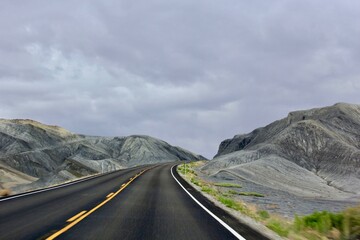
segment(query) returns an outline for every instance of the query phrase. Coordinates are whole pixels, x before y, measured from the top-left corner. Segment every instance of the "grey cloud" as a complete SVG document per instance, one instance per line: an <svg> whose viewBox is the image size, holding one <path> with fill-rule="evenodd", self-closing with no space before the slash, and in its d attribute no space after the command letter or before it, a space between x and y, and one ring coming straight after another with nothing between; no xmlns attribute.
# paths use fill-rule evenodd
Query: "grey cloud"
<svg viewBox="0 0 360 240"><path fill-rule="evenodd" d="M360 13L360 3L355 0L335 1L313 0L237 1L233 0L221 1L160 0L142 1L76 1L19 1L3 1L0 13L0 118L31 118L51 124L58 124L76 132L97 135L113 135L148 134L160 138L210 157L214 154L220 141L235 134L248 131L282 117L292 110L329 105L341 101L359 103L360 75L360 31L358 25Z"/></svg>

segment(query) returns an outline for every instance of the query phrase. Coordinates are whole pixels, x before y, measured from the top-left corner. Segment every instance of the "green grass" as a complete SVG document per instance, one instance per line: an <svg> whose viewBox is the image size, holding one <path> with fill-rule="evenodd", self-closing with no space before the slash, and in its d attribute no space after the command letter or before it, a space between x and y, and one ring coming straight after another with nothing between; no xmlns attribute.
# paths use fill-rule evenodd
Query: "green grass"
<svg viewBox="0 0 360 240"><path fill-rule="evenodd" d="M193 177L193 178L190 179L191 182L196 185L200 187L202 186L202 183L197 179Z"/></svg>
<svg viewBox="0 0 360 240"><path fill-rule="evenodd" d="M187 164L186 169L184 166L180 166L180 164L177 168L178 172L179 172L184 175L189 174L197 175L194 170L190 169L190 168Z"/></svg>
<svg viewBox="0 0 360 240"><path fill-rule="evenodd" d="M247 196L262 197L265 197L265 195L259 193L253 192L241 192L237 193L240 195Z"/></svg>
<svg viewBox="0 0 360 240"><path fill-rule="evenodd" d="M237 210L243 210L243 205L230 198L222 196L220 196L219 195L218 200L227 207Z"/></svg>
<svg viewBox="0 0 360 240"><path fill-rule="evenodd" d="M237 195L238 193L239 192L232 190L230 190L229 189L228 194Z"/></svg>
<svg viewBox="0 0 360 240"><path fill-rule="evenodd" d="M270 214L266 211L265 210L261 210L256 213L260 216L261 219L266 220L264 219L269 219L270 218Z"/></svg>
<svg viewBox="0 0 360 240"><path fill-rule="evenodd" d="M214 183L215 186L223 187L236 188L241 188L242 186L238 184L228 183Z"/></svg>
<svg viewBox="0 0 360 240"><path fill-rule="evenodd" d="M260 197L264 197L264 194L253 192L243 192L219 188L215 187L234 188L241 188L241 185L227 182L213 183L209 183L200 179L192 168L193 167L199 167L200 162L186 164L186 176L184 165L178 166L177 170L184 175L186 179L191 181L194 184L201 187L201 191L213 196L221 203L230 208L240 212L256 220L261 222L270 229L283 237L288 237L291 239L312 239L316 240L331 239L341 240L350 239L360 239L360 205L356 207L347 209L339 213L321 212L315 212L309 215L300 217L296 216L294 221L290 222L287 220L272 214L264 210L257 210L254 206L245 204L240 201L233 199L235 194L236 195Z"/></svg>
<svg viewBox="0 0 360 240"><path fill-rule="evenodd" d="M233 190L229 190L228 193L234 195L239 195L248 196L261 197L265 197L264 195L259 193L253 192L238 192Z"/></svg>
<svg viewBox="0 0 360 240"><path fill-rule="evenodd" d="M295 218L293 225L294 230L298 233L302 233L311 230L313 230L323 235L328 235L332 230L337 229L341 234L341 239L360 239L360 206L352 208L349 208L339 213L333 213L325 211L319 212L315 212L309 215L301 217L297 216Z"/></svg>
<svg viewBox="0 0 360 240"><path fill-rule="evenodd" d="M205 192L213 196L216 196L218 194L216 190L210 187L206 186L202 186L201 191Z"/></svg>
<svg viewBox="0 0 360 240"><path fill-rule="evenodd" d="M223 204L227 207L233 209L242 213L252 218L256 218L256 217L247 206L243 204L243 203L230 198L223 195L217 197L217 200Z"/></svg>
<svg viewBox="0 0 360 240"><path fill-rule="evenodd" d="M328 233L334 226L334 228L341 229L344 221L344 217L340 214L336 214L327 212L328 211L325 211L321 212L315 212L312 214L307 216L301 217L295 216L294 226L297 231L305 230L303 229L309 228L317 231L321 233Z"/></svg>
<svg viewBox="0 0 360 240"><path fill-rule="evenodd" d="M283 237L287 237L289 233L289 226L288 226L283 222L279 220L270 220L266 225L267 227L275 232L279 235Z"/></svg>
<svg viewBox="0 0 360 240"><path fill-rule="evenodd" d="M359 205L356 207L346 209L343 213L344 217L343 228L343 234L344 236L349 238L351 237L355 239L360 239L360 205Z"/></svg>

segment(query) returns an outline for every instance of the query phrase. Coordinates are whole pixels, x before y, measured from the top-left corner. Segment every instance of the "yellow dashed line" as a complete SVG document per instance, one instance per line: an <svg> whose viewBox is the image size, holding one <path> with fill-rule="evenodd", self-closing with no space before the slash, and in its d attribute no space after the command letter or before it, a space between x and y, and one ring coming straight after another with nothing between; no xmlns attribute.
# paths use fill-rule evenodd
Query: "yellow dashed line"
<svg viewBox="0 0 360 240"><path fill-rule="evenodd" d="M109 194L105 197L107 198L111 197L114 193L113 192Z"/></svg>
<svg viewBox="0 0 360 240"><path fill-rule="evenodd" d="M132 178L126 183L121 185L121 187L118 191L114 193L110 196L108 195L106 200L105 200L92 209L90 210L86 213L86 211L80 215L79 216L80 213L77 215L68 220L68 222L73 219L73 221L65 227L62 229L58 231L46 239L47 240L52 240L56 238L62 234L67 231L81 221L98 209L114 198L117 195L124 189L132 182L138 177L146 171L152 168L148 168L140 172L141 173Z"/></svg>
<svg viewBox="0 0 360 240"><path fill-rule="evenodd" d="M71 218L67 220L67 222L71 222L78 218L87 212L85 211L83 211L79 213Z"/></svg>

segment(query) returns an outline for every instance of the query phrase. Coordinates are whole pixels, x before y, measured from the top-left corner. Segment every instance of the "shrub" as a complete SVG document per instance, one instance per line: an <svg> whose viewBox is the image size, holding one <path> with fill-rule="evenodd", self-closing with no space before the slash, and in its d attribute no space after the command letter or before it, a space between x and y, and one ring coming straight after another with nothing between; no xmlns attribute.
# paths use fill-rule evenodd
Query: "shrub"
<svg viewBox="0 0 360 240"><path fill-rule="evenodd" d="M351 208L346 209L343 213L344 217L343 222L343 229L342 229L344 237L350 239L360 239L360 204L359 206Z"/></svg>
<svg viewBox="0 0 360 240"><path fill-rule="evenodd" d="M190 181L194 184L201 187L202 185L200 181L194 178L190 178L192 179Z"/></svg>
<svg viewBox="0 0 360 240"><path fill-rule="evenodd" d="M256 213L263 219L267 219L271 216L270 215L267 211L263 210L261 210Z"/></svg>
<svg viewBox="0 0 360 240"><path fill-rule="evenodd" d="M185 175L190 174L197 175L194 170L192 170L188 164L186 166L182 165L178 165L177 168L178 172L179 172L184 175L187 174Z"/></svg>
<svg viewBox="0 0 360 240"><path fill-rule="evenodd" d="M340 232L342 237L345 239L360 239L360 206L357 207L349 208L340 213L332 213L325 211L319 212L315 212L312 214L307 216L301 217L296 216L294 223L294 228L296 232L305 231L308 229L315 230L318 232L327 235L332 233L330 232L336 230Z"/></svg>
<svg viewBox="0 0 360 240"><path fill-rule="evenodd" d="M11 191L8 189L0 189L0 196L5 196L3 197L11 195Z"/></svg>
<svg viewBox="0 0 360 240"><path fill-rule="evenodd" d="M295 217L294 226L296 231L299 231L307 229L306 228L315 230L321 233L325 234L327 233L333 228L341 229L343 225L343 221L344 219L342 215L338 214L330 213L326 211L321 211L323 212L314 212L313 214L302 217L298 217L298 216Z"/></svg>
<svg viewBox="0 0 360 240"><path fill-rule="evenodd" d="M279 235L283 237L287 237L289 233L289 227L287 226L282 222L278 220L270 220L266 225L267 227L275 232Z"/></svg>

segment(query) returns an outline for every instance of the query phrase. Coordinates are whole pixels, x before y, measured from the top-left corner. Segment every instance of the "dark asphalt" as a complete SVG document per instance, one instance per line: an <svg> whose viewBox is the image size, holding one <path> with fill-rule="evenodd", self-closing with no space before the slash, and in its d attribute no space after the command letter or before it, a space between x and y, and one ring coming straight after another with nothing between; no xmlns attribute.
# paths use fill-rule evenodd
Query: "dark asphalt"
<svg viewBox="0 0 360 240"><path fill-rule="evenodd" d="M170 172L172 164L162 164L147 171L132 182L122 191L110 201L71 228L60 235L57 239L183 239L187 240L214 239L238 239L194 202L173 178ZM0 239L43 239L63 228L67 225L66 220L84 210L88 211L104 201L109 193L117 191L123 183L128 182L130 178L149 166L123 170L114 173L62 188L6 201L0 203ZM241 225L220 209L214 207L203 199L198 199L208 208L225 221L247 239L264 239L260 234L246 227Z"/></svg>
<svg viewBox="0 0 360 240"><path fill-rule="evenodd" d="M84 209L89 209L101 202L109 193L117 190L122 184L126 182L134 175L147 167L144 166L123 170L76 184L61 188L0 202L0 239L18 240L23 239L39 239L54 230L61 229L69 218L75 215Z"/></svg>

